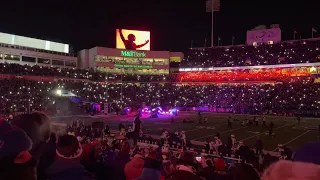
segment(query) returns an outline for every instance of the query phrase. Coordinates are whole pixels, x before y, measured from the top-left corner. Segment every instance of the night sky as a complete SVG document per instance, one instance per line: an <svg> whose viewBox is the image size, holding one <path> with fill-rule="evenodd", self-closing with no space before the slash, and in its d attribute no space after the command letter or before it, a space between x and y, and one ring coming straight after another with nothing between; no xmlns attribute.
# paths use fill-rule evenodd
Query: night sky
<svg viewBox="0 0 320 180"><path fill-rule="evenodd" d="M55 0L51 1L7 1L1 2L0 21L0 31L3 32L60 42L65 43L69 43L75 51L96 46L115 47L115 29L120 28L128 29L147 30L151 31L151 49L156 50L185 51L190 47L192 39L194 47L204 46L204 39L207 38L207 45L210 45L211 25L211 13L206 13L205 6L205 0L163 0L157 1L133 0L129 1L123 0L109 1L111 0L97 1L94 0L88 1ZM279 0L270 0L266 1L258 0L221 0L221 11L215 14L215 42L217 45L217 36L221 37L223 45L227 45L231 44L231 36L235 37L235 44L245 44L246 31L251 29L258 25L280 24L282 31L282 39L285 40L293 39L293 29L300 33L302 38L311 38L311 28L316 28L319 32L314 35L320 37L320 11L319 9L320 1L312 0L297 1Z"/></svg>

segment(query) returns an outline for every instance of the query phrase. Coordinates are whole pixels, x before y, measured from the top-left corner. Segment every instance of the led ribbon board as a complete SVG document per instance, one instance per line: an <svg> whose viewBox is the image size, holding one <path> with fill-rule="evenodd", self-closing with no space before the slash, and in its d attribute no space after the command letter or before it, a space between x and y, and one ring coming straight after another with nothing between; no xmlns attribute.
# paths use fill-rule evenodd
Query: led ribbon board
<svg viewBox="0 0 320 180"><path fill-rule="evenodd" d="M121 68L132 68L147 69L152 69L153 67L152 66L144 65L128 65L118 64L114 64L114 67Z"/></svg>

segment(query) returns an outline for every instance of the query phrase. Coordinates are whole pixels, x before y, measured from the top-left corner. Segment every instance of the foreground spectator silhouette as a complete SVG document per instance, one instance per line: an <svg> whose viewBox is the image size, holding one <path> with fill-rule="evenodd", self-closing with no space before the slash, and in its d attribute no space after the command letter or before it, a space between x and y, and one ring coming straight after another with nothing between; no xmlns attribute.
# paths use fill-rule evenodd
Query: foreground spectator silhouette
<svg viewBox="0 0 320 180"><path fill-rule="evenodd" d="M73 180L81 180L88 179L90 178L84 177L85 173L85 169L84 168L80 163L83 150L81 145L75 137L71 135L65 135L60 137L58 143L57 142L56 156L55 160L47 170L48 179L53 180L66 180L64 179Z"/></svg>
<svg viewBox="0 0 320 180"><path fill-rule="evenodd" d="M131 160L127 163L124 170L125 172L126 180L132 180L139 177L141 174L143 169L144 163L144 150L142 149L143 150L138 150L137 154L135 154Z"/></svg>
<svg viewBox="0 0 320 180"><path fill-rule="evenodd" d="M36 171L37 161L29 152L32 147L32 142L31 140L22 129L12 126L8 123L2 120L0 122L0 180L36 180L37 178Z"/></svg>
<svg viewBox="0 0 320 180"><path fill-rule="evenodd" d="M191 180L201 180L203 179L199 176L197 176L197 170L198 166L195 158L193 153L189 152L183 152L180 156L180 157L177 161L176 166L176 170L167 178L170 180L182 180L186 179Z"/></svg>
<svg viewBox="0 0 320 180"><path fill-rule="evenodd" d="M160 180L161 176L161 173L162 165L161 161L157 160L156 155L156 151L154 150L150 150L148 155L145 159L143 169L140 177L136 178L136 180L147 180L151 179L156 180Z"/></svg>

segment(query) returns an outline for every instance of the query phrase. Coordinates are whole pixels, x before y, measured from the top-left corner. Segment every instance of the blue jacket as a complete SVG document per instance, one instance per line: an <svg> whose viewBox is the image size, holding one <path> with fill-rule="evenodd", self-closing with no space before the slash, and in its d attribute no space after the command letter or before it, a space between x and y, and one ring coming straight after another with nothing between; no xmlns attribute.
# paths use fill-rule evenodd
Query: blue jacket
<svg viewBox="0 0 320 180"><path fill-rule="evenodd" d="M160 180L161 174L160 170L149 168L143 168L141 176L135 179L136 180Z"/></svg>
<svg viewBox="0 0 320 180"><path fill-rule="evenodd" d="M88 178L84 176L85 174L85 170L83 166L78 162L72 160L64 159L57 158L55 162L47 169L47 175L49 180L87 180Z"/></svg>
<svg viewBox="0 0 320 180"><path fill-rule="evenodd" d="M154 159L148 158L146 158L144 164L144 165L141 176L135 179L136 180L160 180L161 176L161 168L162 166L161 162Z"/></svg>

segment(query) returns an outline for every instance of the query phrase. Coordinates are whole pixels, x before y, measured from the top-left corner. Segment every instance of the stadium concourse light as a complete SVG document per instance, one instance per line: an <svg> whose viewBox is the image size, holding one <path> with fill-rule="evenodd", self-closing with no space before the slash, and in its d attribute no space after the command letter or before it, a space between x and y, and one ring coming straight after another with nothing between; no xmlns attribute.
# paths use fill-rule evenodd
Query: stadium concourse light
<svg viewBox="0 0 320 180"><path fill-rule="evenodd" d="M310 72L315 72L317 70L313 65L310 69Z"/></svg>

